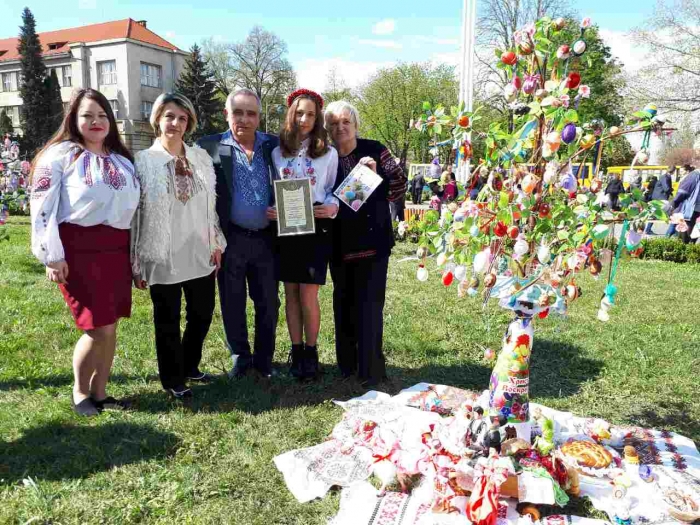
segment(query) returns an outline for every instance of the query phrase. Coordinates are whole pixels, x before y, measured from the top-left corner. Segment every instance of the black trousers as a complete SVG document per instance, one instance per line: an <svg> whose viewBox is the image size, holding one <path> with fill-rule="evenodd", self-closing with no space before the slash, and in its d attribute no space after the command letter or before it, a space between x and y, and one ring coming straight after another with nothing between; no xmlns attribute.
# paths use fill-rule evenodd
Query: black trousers
<svg viewBox="0 0 700 525"><path fill-rule="evenodd" d="M336 350L337 362L342 374L348 377L356 373L360 380L380 381L386 377L385 359L383 353L383 317L389 256L377 258L369 258L331 264L331 273L334 285L333 301L336 336Z"/></svg>
<svg viewBox="0 0 700 525"><path fill-rule="evenodd" d="M184 385L187 377L197 375L202 355L203 344L211 324L215 305L215 279L213 273L207 276L175 284L155 285L149 287L154 309L155 341L160 379L164 389L179 387ZM180 329L181 311L181 298L184 290L186 308L186 325L182 338Z"/></svg>
<svg viewBox="0 0 700 525"><path fill-rule="evenodd" d="M228 346L232 356L234 368L241 372L251 367L266 375L271 374L280 302L278 292L274 233L270 230L254 233L231 227L227 237L228 248L224 255L221 269L218 275L221 309ZM252 353L248 338L246 310L247 291L253 301L255 316L254 354Z"/></svg>
<svg viewBox="0 0 700 525"><path fill-rule="evenodd" d="M680 234L680 238L684 243L688 244L696 241L690 237L691 234L696 222L700 216L700 211L695 211L689 221L687 221L688 226L688 230Z"/></svg>

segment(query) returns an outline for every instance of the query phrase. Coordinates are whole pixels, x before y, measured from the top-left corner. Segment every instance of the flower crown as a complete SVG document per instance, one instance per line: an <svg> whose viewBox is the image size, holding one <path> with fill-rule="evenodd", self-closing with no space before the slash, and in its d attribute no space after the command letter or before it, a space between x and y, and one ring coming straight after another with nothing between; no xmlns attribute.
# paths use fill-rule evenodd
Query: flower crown
<svg viewBox="0 0 700 525"><path fill-rule="evenodd" d="M317 93L311 90L302 88L296 90L289 95L287 99L287 104L289 108L297 97L306 96L310 97L318 103L321 109L323 109L324 103L323 98Z"/></svg>

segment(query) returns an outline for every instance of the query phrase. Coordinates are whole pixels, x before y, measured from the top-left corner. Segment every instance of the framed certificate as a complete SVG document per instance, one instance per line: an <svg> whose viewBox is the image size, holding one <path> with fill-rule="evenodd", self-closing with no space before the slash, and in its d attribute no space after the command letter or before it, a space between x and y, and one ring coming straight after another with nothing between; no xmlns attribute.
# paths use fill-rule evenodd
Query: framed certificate
<svg viewBox="0 0 700 525"><path fill-rule="evenodd" d="M274 180L274 188L278 217L277 224L279 236L286 236L310 234L315 233L315 225L313 203L310 179L306 178L296 179Z"/></svg>

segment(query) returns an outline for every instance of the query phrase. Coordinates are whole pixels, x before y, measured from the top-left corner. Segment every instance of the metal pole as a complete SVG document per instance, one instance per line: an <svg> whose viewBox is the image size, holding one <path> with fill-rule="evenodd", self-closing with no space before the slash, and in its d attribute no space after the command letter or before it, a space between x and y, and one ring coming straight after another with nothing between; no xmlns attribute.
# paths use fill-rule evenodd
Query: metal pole
<svg viewBox="0 0 700 525"><path fill-rule="evenodd" d="M462 49L460 76L460 103L464 102L467 111L473 111L474 88L473 83L476 22L476 4L477 0L463 0L462 39L461 51ZM470 160L466 159L458 168L458 178L461 182L465 182L469 174L470 168ZM471 133L467 139L471 140Z"/></svg>

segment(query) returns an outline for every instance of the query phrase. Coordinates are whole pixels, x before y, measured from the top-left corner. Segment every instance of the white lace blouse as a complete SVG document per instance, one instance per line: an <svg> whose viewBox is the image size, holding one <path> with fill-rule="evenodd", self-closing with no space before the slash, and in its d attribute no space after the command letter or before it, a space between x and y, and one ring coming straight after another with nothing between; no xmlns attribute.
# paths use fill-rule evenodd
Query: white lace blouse
<svg viewBox="0 0 700 525"><path fill-rule="evenodd" d="M212 274L211 255L217 250L224 252L227 243L221 231L215 208L215 175L212 160L206 151L196 146L184 145L189 173L177 173L175 158L156 140L150 149L137 152L135 162L137 174L141 182L141 203L133 222L132 235L132 271L151 285L179 283Z"/></svg>
<svg viewBox="0 0 700 525"><path fill-rule="evenodd" d="M338 155L336 149L331 146L323 156L313 159L306 156L309 144L309 138L302 142L296 157L283 157L279 146L272 151L272 159L280 179L311 178L313 203L334 204L339 207L339 200L332 194L337 174L338 162Z"/></svg>
<svg viewBox="0 0 700 525"><path fill-rule="evenodd" d="M85 227L106 225L119 229L128 230L139 202L140 186L132 163L124 157L115 153L105 156L95 154L74 143L66 141L51 147L41 155L34 170L31 197L32 252L44 265L66 259L59 233L58 225L65 222Z"/></svg>

